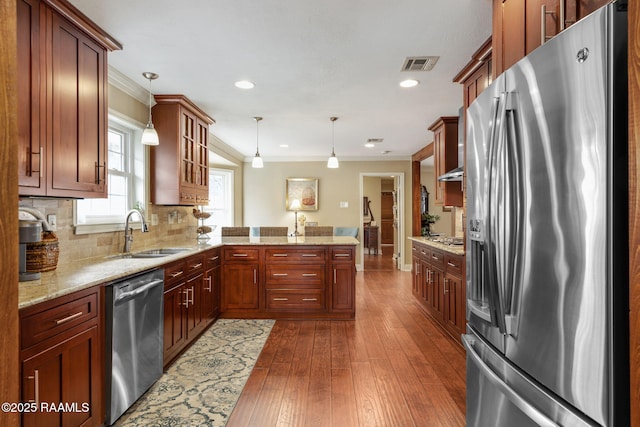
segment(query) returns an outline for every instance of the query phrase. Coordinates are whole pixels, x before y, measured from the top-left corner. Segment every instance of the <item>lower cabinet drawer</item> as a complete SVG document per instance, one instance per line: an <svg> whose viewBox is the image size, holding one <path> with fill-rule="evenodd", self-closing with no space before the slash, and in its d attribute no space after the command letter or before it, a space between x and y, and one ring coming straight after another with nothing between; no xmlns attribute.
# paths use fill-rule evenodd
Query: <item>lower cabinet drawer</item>
<svg viewBox="0 0 640 427"><path fill-rule="evenodd" d="M312 287L323 288L325 281L325 269L324 265L267 265L266 272L266 283L267 287L279 286L279 288L288 287L293 285L307 287Z"/></svg>
<svg viewBox="0 0 640 427"><path fill-rule="evenodd" d="M88 295L28 316L21 317L20 323L21 333L21 344L22 348L26 348L37 343L96 317L98 310L97 304L98 298L98 293L96 291Z"/></svg>
<svg viewBox="0 0 640 427"><path fill-rule="evenodd" d="M267 309L274 310L296 310L307 311L311 310L318 311L324 310L325 306L324 295L324 290L299 290L281 289L279 290L267 290L267 302L266 300Z"/></svg>

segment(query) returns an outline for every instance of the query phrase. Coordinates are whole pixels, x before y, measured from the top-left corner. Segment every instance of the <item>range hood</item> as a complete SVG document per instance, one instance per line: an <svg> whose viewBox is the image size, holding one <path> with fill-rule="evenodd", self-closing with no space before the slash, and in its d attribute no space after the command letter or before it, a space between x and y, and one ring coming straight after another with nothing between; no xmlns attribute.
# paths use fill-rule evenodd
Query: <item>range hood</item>
<svg viewBox="0 0 640 427"><path fill-rule="evenodd" d="M464 170L464 139L465 135L464 116L464 107L460 107L459 111L458 126L458 167L445 173L445 174L438 176L437 180L442 182L461 181L463 180Z"/></svg>
<svg viewBox="0 0 640 427"><path fill-rule="evenodd" d="M460 166L444 174L439 176L437 179L439 181L449 182L452 181L462 181L463 179L464 171L464 167Z"/></svg>

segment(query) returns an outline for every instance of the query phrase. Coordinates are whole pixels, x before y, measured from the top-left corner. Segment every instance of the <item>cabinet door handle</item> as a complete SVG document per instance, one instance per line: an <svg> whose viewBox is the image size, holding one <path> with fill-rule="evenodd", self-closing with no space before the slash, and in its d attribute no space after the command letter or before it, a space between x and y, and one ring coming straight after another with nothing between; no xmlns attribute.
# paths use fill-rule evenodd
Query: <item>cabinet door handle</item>
<svg viewBox="0 0 640 427"><path fill-rule="evenodd" d="M200 268L203 264L202 263L198 263L198 264L192 266L191 268L194 269Z"/></svg>
<svg viewBox="0 0 640 427"><path fill-rule="evenodd" d="M276 277L284 277L288 276L288 273L274 273L273 276Z"/></svg>
<svg viewBox="0 0 640 427"><path fill-rule="evenodd" d="M315 277L318 275L315 273L303 273L302 276L305 277Z"/></svg>
<svg viewBox="0 0 640 427"><path fill-rule="evenodd" d="M187 289L187 291L191 290L191 296L190 300L188 300L189 303L193 305L194 303L194 286L193 286L189 289ZM187 295L188 297L188 292Z"/></svg>
<svg viewBox="0 0 640 427"><path fill-rule="evenodd" d="M172 273L170 274L172 278L178 277L179 276L183 274L183 271L182 270L174 273Z"/></svg>
<svg viewBox="0 0 640 427"><path fill-rule="evenodd" d="M562 31L566 28L566 19L565 14L566 16L565 1L567 0L560 0L559 3L560 3L559 8L559 23L560 27L559 30Z"/></svg>
<svg viewBox="0 0 640 427"><path fill-rule="evenodd" d="M36 405L39 405L39 370L36 369L33 376L30 376L26 377L30 380L33 379L34 381L34 400L29 400L29 403L36 403Z"/></svg>
<svg viewBox="0 0 640 427"><path fill-rule="evenodd" d="M333 271L334 284L338 283L337 282L337 269L334 268Z"/></svg>
<svg viewBox="0 0 640 427"><path fill-rule="evenodd" d="M273 254L273 257L288 257L288 254L284 253L285 254L281 253L280 253Z"/></svg>
<svg viewBox="0 0 640 427"><path fill-rule="evenodd" d="M448 287L448 279L445 278L444 281L444 294L448 293L449 292Z"/></svg>
<svg viewBox="0 0 640 427"><path fill-rule="evenodd" d="M105 181L100 179L100 170L102 167L105 171L104 174L106 174L106 162L103 162L102 166L101 164L100 166L96 160L95 165L95 182L96 184L100 184L101 181Z"/></svg>
<svg viewBox="0 0 640 427"><path fill-rule="evenodd" d="M248 257L248 254L244 253L235 253L234 252L233 257Z"/></svg>
<svg viewBox="0 0 640 427"><path fill-rule="evenodd" d="M184 302L180 303L180 305L184 305L187 309L189 306L189 299L188 295L189 293L189 289L184 289L184 290L180 292L183 293L185 296Z"/></svg>
<svg viewBox="0 0 640 427"><path fill-rule="evenodd" d="M288 298L273 298L273 301L288 301Z"/></svg>
<svg viewBox="0 0 640 427"><path fill-rule="evenodd" d="M66 317L55 321L56 325L59 325L65 323L74 319L78 317L83 315L83 311L81 311L76 313L75 313Z"/></svg>
<svg viewBox="0 0 640 427"><path fill-rule="evenodd" d="M212 281L211 277L208 277L203 280L207 281L209 286L207 288L203 288L207 291L212 292Z"/></svg>
<svg viewBox="0 0 640 427"><path fill-rule="evenodd" d="M552 38L551 36L547 36L546 33L547 30L546 25L546 16L549 15L554 15L556 14L552 11L547 11L546 8L546 3L541 6L541 45L545 43L548 40ZM560 0L561 4L565 0Z"/></svg>
<svg viewBox="0 0 640 427"><path fill-rule="evenodd" d="M37 152L32 152L29 147L27 150L27 156L29 160L27 167L28 167L27 175L32 176L34 171L35 172L39 173L39 177L42 178L43 176L43 147L40 147ZM39 156L38 164L39 162L39 170L33 170L32 161L32 156Z"/></svg>
<svg viewBox="0 0 640 427"><path fill-rule="evenodd" d="M253 271L254 275L254 284L257 284L257 271L254 267Z"/></svg>
<svg viewBox="0 0 640 427"><path fill-rule="evenodd" d="M317 301L317 298L303 298L302 301Z"/></svg>

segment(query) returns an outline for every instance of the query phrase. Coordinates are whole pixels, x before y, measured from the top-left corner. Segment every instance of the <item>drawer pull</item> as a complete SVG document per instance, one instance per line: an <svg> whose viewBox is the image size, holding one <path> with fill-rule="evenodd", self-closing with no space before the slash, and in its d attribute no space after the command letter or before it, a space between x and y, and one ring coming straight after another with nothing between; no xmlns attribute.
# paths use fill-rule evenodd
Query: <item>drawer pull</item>
<svg viewBox="0 0 640 427"><path fill-rule="evenodd" d="M221 257L217 256L213 256L215 257L212 257L208 260L212 261L215 261L219 259Z"/></svg>
<svg viewBox="0 0 640 427"><path fill-rule="evenodd" d="M274 256L272 257L288 257L288 254L284 253L285 254L277 253L272 255Z"/></svg>
<svg viewBox="0 0 640 427"><path fill-rule="evenodd" d="M288 273L274 273L273 276L276 277L284 277L288 276Z"/></svg>
<svg viewBox="0 0 640 427"><path fill-rule="evenodd" d="M317 298L303 298L302 301L317 301Z"/></svg>
<svg viewBox="0 0 640 427"><path fill-rule="evenodd" d="M234 252L233 257L248 257L248 254L244 253L235 253Z"/></svg>
<svg viewBox="0 0 640 427"><path fill-rule="evenodd" d="M83 315L84 313L81 311L61 319L55 321L56 325L59 325L65 323L78 317Z"/></svg>
<svg viewBox="0 0 640 427"><path fill-rule="evenodd" d="M338 257L350 257L350 254L342 254L338 253L340 254L336 254L333 256Z"/></svg>
<svg viewBox="0 0 640 427"><path fill-rule="evenodd" d="M302 276L305 277L315 277L318 275L315 273L303 273Z"/></svg>
<svg viewBox="0 0 640 427"><path fill-rule="evenodd" d="M441 259L437 256L432 254L432 259L438 260Z"/></svg>
<svg viewBox="0 0 640 427"><path fill-rule="evenodd" d="M457 265L449 261L447 263L449 266L459 268Z"/></svg>
<svg viewBox="0 0 640 427"><path fill-rule="evenodd" d="M273 301L288 301L288 298L273 298Z"/></svg>
<svg viewBox="0 0 640 427"><path fill-rule="evenodd" d="M202 263L198 263L198 264L192 266L191 268L194 269L200 268L203 264Z"/></svg>
<svg viewBox="0 0 640 427"><path fill-rule="evenodd" d="M302 254L302 257L317 257L317 254Z"/></svg>
<svg viewBox="0 0 640 427"><path fill-rule="evenodd" d="M184 273L182 269L181 271L173 273L170 274L172 278L178 277L179 276L183 274Z"/></svg>

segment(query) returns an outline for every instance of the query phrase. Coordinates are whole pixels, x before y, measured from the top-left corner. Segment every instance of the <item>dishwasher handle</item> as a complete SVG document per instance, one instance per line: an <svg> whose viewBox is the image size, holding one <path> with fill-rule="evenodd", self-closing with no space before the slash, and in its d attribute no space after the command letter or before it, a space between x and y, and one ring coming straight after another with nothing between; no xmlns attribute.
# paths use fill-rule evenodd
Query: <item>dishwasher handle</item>
<svg viewBox="0 0 640 427"><path fill-rule="evenodd" d="M126 292L123 293L116 298L113 303L114 306L117 306L129 301L155 287L164 283L163 279L156 279L132 291Z"/></svg>

